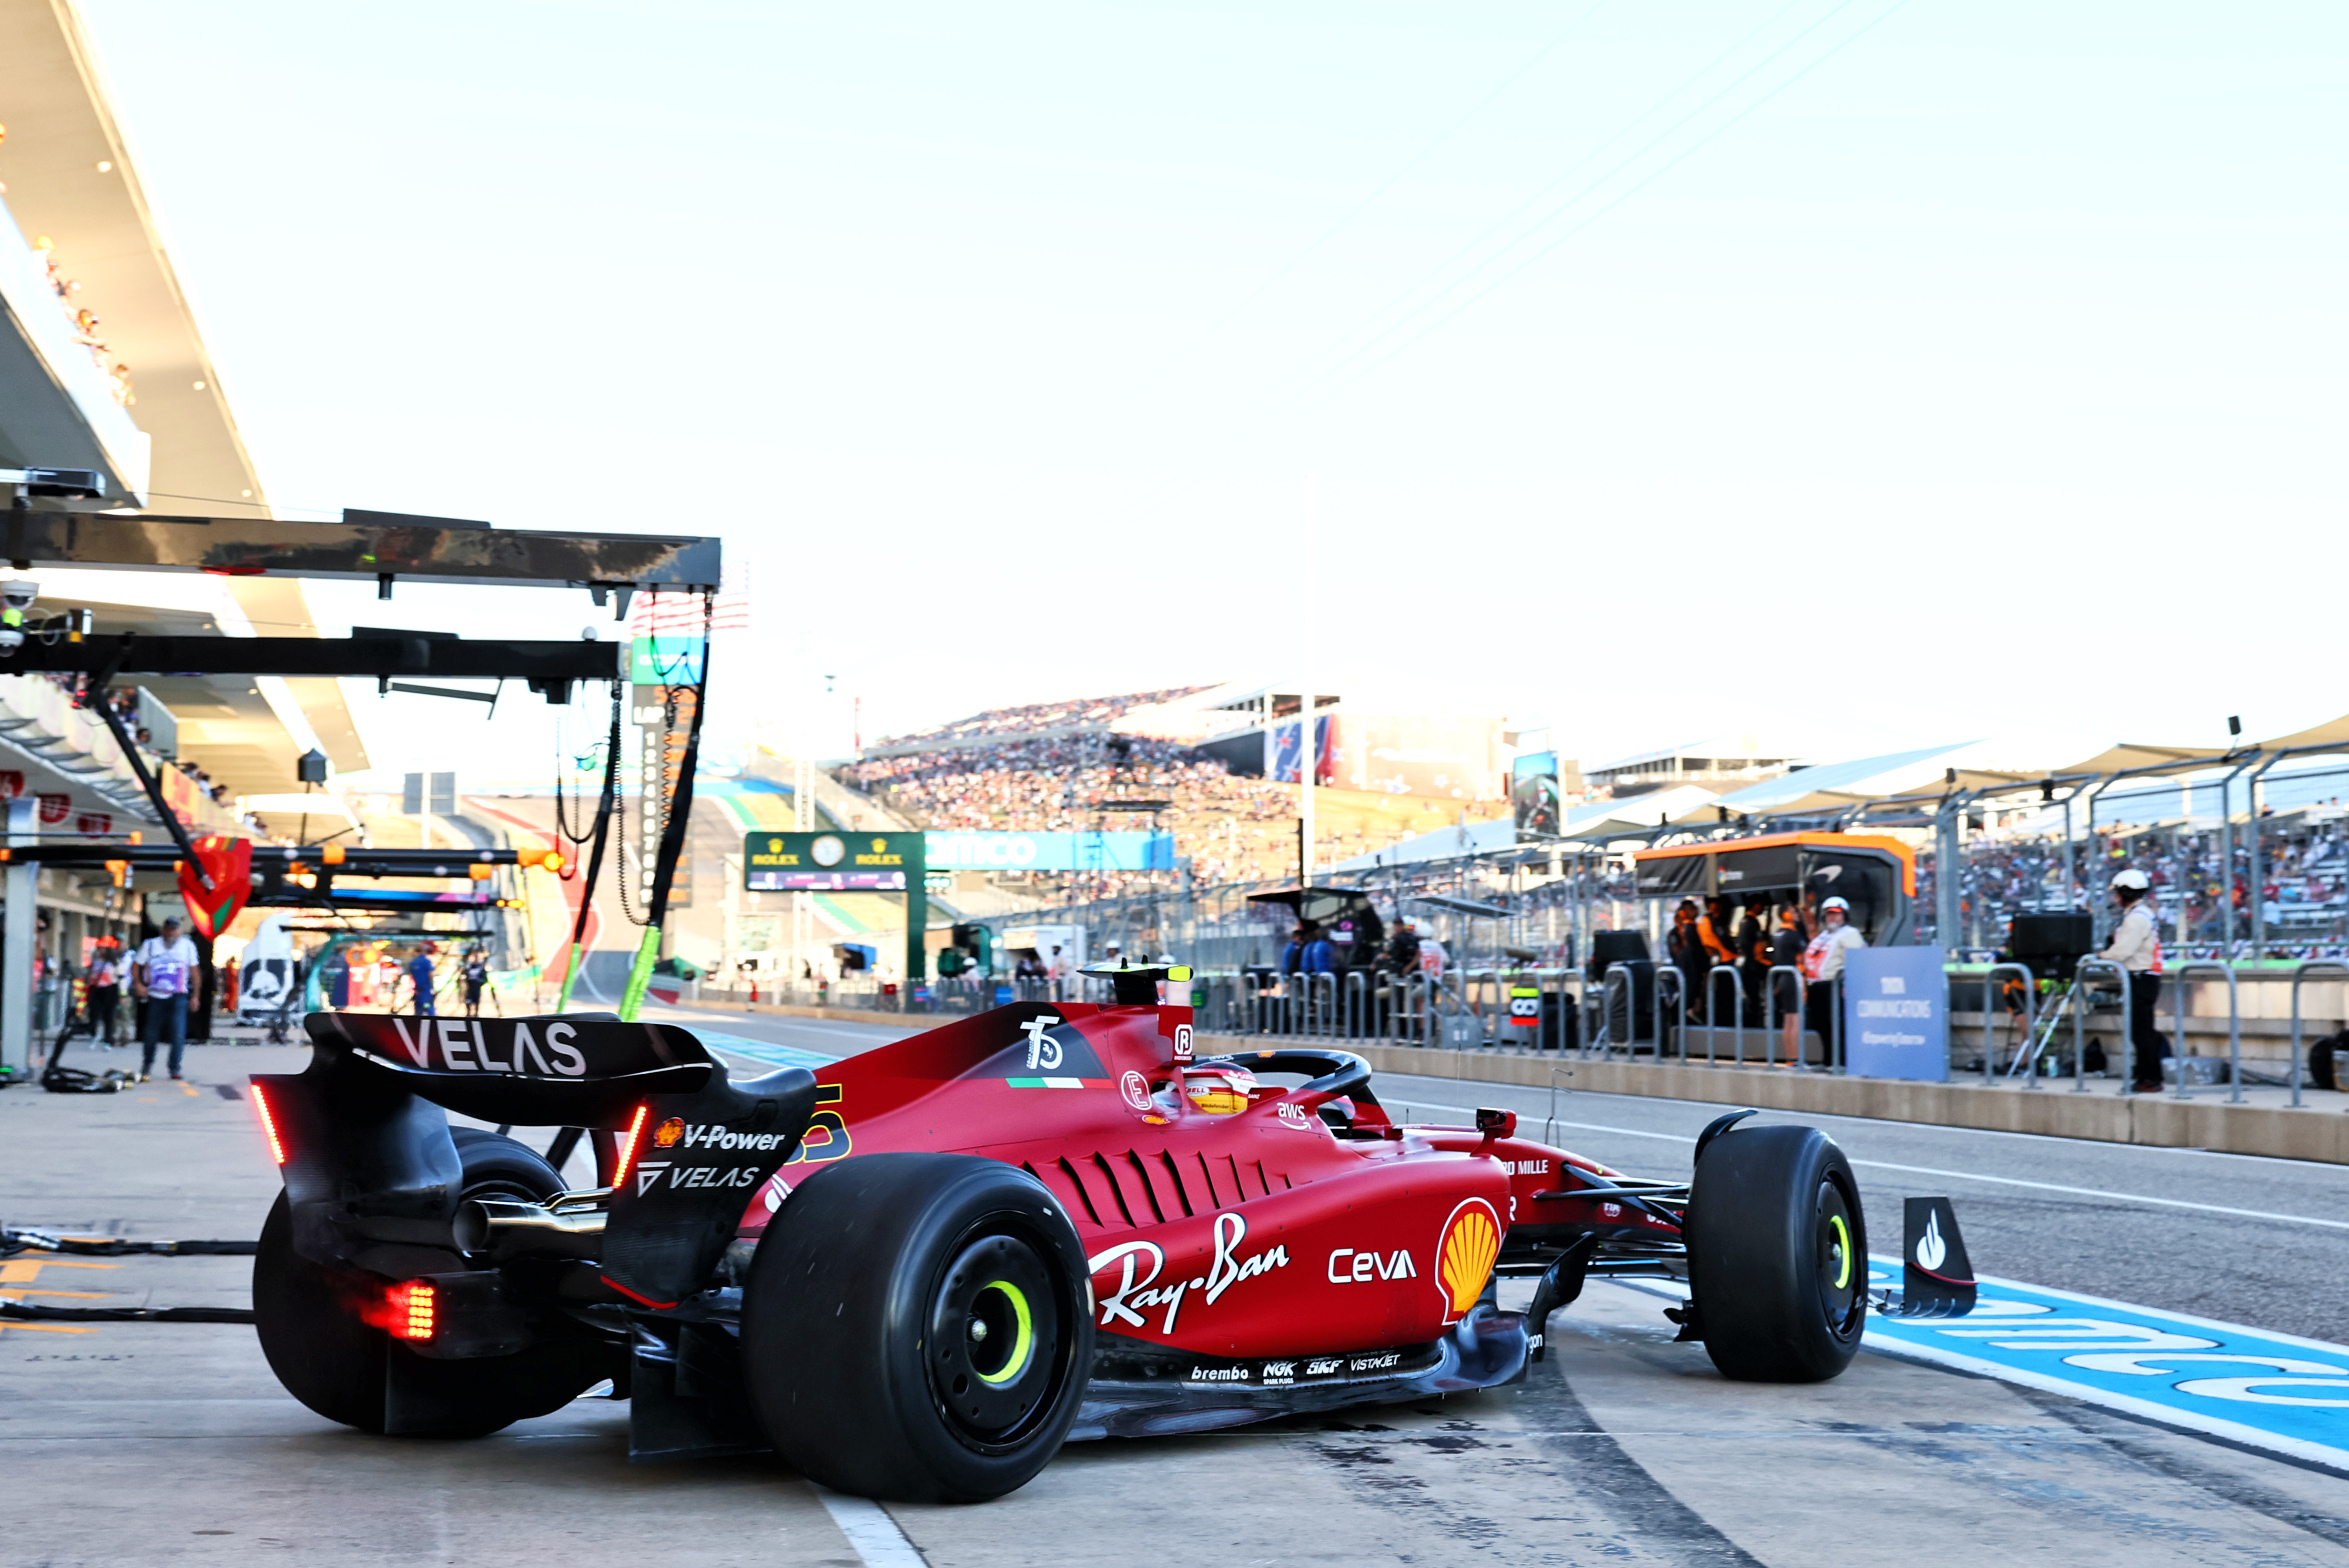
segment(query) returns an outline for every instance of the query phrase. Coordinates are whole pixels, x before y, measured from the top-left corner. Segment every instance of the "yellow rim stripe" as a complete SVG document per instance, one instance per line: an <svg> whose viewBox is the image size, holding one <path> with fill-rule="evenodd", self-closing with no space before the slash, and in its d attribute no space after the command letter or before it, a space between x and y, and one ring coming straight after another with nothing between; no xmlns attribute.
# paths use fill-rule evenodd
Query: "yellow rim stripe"
<svg viewBox="0 0 2349 1568"><path fill-rule="evenodd" d="M1854 1266L1849 1231L1843 1217L1839 1215L1829 1215L1830 1221L1837 1234L1840 1257L1840 1272L1832 1288L1838 1290L1846 1289L1850 1282Z"/></svg>
<svg viewBox="0 0 2349 1568"><path fill-rule="evenodd" d="M992 1282L981 1290L999 1291L1009 1299L1015 1313L1017 1330L1012 1354L1000 1371L993 1375L979 1374L981 1381L991 1386L999 1386L1014 1379L1023 1371L1034 1347L1030 1310L1023 1293L1008 1282Z"/></svg>

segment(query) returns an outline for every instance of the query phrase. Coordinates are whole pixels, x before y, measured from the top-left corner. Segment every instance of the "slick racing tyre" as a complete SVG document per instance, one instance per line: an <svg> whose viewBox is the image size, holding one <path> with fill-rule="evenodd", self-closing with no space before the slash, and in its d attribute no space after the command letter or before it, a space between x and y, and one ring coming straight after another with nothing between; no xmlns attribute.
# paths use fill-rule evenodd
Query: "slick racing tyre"
<svg viewBox="0 0 2349 1568"><path fill-rule="evenodd" d="M317 1264L293 1251L288 1199L281 1190L266 1218L256 1249L252 1289L257 1332L266 1360L286 1390L312 1411L330 1420L375 1434L383 1431L385 1369L388 1336L362 1319L367 1300L382 1292L384 1282Z"/></svg>
<svg viewBox="0 0 2349 1568"><path fill-rule="evenodd" d="M1858 1348L1866 1317L1867 1244L1860 1199L1848 1163L1836 1144L1814 1127L1768 1126L1731 1130L1708 1145L1697 1168L1686 1220L1692 1300L1708 1354L1720 1373L1733 1380L1813 1383L1835 1377L1846 1368Z"/></svg>
<svg viewBox="0 0 2349 1568"><path fill-rule="evenodd" d="M288 1199L278 1194L256 1247L253 1290L257 1332L265 1357L287 1391L317 1415L367 1432L425 1436L478 1436L557 1407L611 1371L595 1345L562 1340L540 1344L512 1355L450 1361L429 1360L392 1343L388 1333L366 1320L378 1314L390 1281L319 1264L294 1251ZM477 1128L451 1128L464 1175L462 1196L539 1202L564 1189L562 1180L539 1155L510 1137ZM398 1412L388 1407L387 1388L395 1373L405 1397Z"/></svg>
<svg viewBox="0 0 2349 1568"><path fill-rule="evenodd" d="M1072 1225L1053 1197L1030 1175L999 1162L967 1156L891 1152L829 1165L796 1188L768 1227L750 1264L740 1344L750 1397L760 1422L782 1458L807 1478L839 1490L895 1501L971 1502L999 1497L1028 1482L1058 1450L1079 1410L1091 1363L1093 1338L1084 1253Z"/></svg>

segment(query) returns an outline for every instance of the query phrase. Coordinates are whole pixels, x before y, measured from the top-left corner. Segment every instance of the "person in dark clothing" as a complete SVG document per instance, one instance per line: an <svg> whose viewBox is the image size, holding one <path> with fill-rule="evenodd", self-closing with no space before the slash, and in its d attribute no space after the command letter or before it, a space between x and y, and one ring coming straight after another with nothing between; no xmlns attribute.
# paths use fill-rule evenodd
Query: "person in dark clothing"
<svg viewBox="0 0 2349 1568"><path fill-rule="evenodd" d="M1396 975L1407 975L1417 971L1419 964L1420 939L1412 921L1399 919L1382 956L1381 966Z"/></svg>
<svg viewBox="0 0 2349 1568"><path fill-rule="evenodd" d="M1698 909L1693 900L1683 899L1674 912L1673 922L1666 941L1668 961L1681 972L1686 1015L1692 1022L1703 1022L1709 992L1706 981L1713 958L1702 936Z"/></svg>
<svg viewBox="0 0 2349 1568"><path fill-rule="evenodd" d="M1778 975L1775 1005L1785 1037L1785 1046L1790 1064L1799 1063L1804 1013L1803 987L1796 975ZM1780 907L1777 928L1770 936L1769 961L1771 967L1798 969L1807 941L1796 907L1790 904Z"/></svg>
<svg viewBox="0 0 2349 1568"><path fill-rule="evenodd" d="M1306 950L1312 938L1312 928L1307 924L1301 924L1295 928L1279 962L1280 972L1285 975L1293 975L1303 972Z"/></svg>
<svg viewBox="0 0 2349 1568"><path fill-rule="evenodd" d="M461 971L462 997L466 1018L474 1020L479 1017L483 991L488 980L487 965L479 950L469 950Z"/></svg>
<svg viewBox="0 0 2349 1568"><path fill-rule="evenodd" d="M1770 934L1766 924L1771 902L1765 895L1755 895L1748 898L1737 926L1735 944L1744 994L1743 1021L1746 1027L1761 1027L1764 988L1766 972L1772 961Z"/></svg>

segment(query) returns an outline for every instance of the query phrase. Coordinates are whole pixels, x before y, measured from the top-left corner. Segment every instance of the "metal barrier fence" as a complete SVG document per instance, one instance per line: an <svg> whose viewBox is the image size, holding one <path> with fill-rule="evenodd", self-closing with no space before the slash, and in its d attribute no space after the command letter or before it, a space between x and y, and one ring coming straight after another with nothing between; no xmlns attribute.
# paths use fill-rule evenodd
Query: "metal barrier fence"
<svg viewBox="0 0 2349 1568"><path fill-rule="evenodd" d="M2199 1086L2189 1084L2189 1057L2185 1051L2189 1000L2186 982L2191 973L2214 971L2225 977L2229 990L2229 1027L2230 1044L2229 1070L2230 1103L2242 1104L2240 1053L2240 996L2235 968L2230 964L2210 961L2192 961L2175 966L2176 984L2172 993L2173 1021L2177 1040L2178 1083L2175 1098L2189 1099Z"/></svg>
<svg viewBox="0 0 2349 1568"><path fill-rule="evenodd" d="M1730 1013L1733 1020L1733 1029L1735 1065L1744 1065L1744 992L1737 970L1724 963L1708 971L1703 990L1705 997L1705 1058L1708 1064L1714 1064L1720 1026L1721 979L1729 980ZM1680 1056L1684 1063L1688 1058L1684 1044Z"/></svg>
<svg viewBox="0 0 2349 1568"><path fill-rule="evenodd" d="M1353 971L1341 974L1200 973L1188 983L1197 1030L1204 1034L1381 1043L1428 1049L1496 1049L1591 1057L1690 1061L1690 1032L1702 1032L1706 1064L1721 1062L1719 1033L1729 1032L1732 1064L1747 1066L1744 988L1726 965L1708 974L1706 1023L1687 1023L1682 974L1671 965L1653 965L1644 1032L1637 969L1619 961L1595 984L1571 971L1550 968L1455 970L1441 975ZM2085 1092L2087 1033L2100 981L2120 990L2119 1065L2127 1068L2136 977L2105 959L2081 960L2074 984L2054 1012L2042 1010L2027 966L2000 962L1982 971L1984 1080L2023 1078L2024 1088L2038 1089L2039 1066L2070 1011L2073 1092ZM962 976L906 989L875 982L760 987L756 1002L868 1012L881 1017L973 1015L1009 1002L1109 1002L1110 981L1082 975L1060 981ZM2193 1085L2185 1042L2190 979L2213 975L2228 981L2229 1102L2242 1104L2240 992L2235 965L2199 959L2175 966L2170 1023L2177 1037L2178 1097L2217 1086ZM1760 1064L1776 1064L1785 1023L1802 1023L1811 985L1794 966L1777 965L1763 975ZM2319 960L2299 963L2292 975L2291 1103L2302 1105L2305 1065L2301 988L2312 977L2349 979L2349 961ZM2002 1068L1996 1048L1997 980L2010 974L2025 979L2021 1044ZM1510 1013L1510 992L1537 990L1539 1015L1522 1030ZM1838 1016L1822 1044L1827 1072L1846 1072ZM750 992L704 990L703 998L750 1002ZM1796 1034L1796 1066L1807 1030Z"/></svg>
<svg viewBox="0 0 2349 1568"><path fill-rule="evenodd" d="M1994 1071L1996 1063L1995 1029L1999 996L1995 981L2001 973L2015 974L2022 980L2024 1001L2022 1031L2015 1052L2004 1075L2013 1078L2027 1056L2032 1060L2028 1071L2035 1075L2037 1058L2044 1043L2037 1036L2036 975L2028 966L2012 962L1995 962L1982 972L1982 1038L1985 1083Z"/></svg>
<svg viewBox="0 0 2349 1568"><path fill-rule="evenodd" d="M2302 1106L2302 1083L2304 1065L2301 1006L2301 986L2309 973L2315 971L2330 971L2349 978L2349 964L2338 961L2320 960L2301 963L2294 970L2292 981L2292 1022L2290 1040L2292 1107Z"/></svg>

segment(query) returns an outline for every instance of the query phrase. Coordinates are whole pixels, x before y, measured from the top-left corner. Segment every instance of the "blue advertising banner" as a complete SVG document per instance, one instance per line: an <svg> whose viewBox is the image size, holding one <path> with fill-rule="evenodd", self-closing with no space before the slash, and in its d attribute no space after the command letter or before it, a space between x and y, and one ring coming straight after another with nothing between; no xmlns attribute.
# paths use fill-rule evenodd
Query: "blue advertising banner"
<svg viewBox="0 0 2349 1568"><path fill-rule="evenodd" d="M932 871L1000 870L1087 872L1112 870L1171 870L1174 867L1174 835L1131 831L1072 833L934 832L927 834L926 866Z"/></svg>
<svg viewBox="0 0 2349 1568"><path fill-rule="evenodd" d="M1855 1075L1941 1082L1948 1078L1948 1024L1944 950L1938 945L1856 949L1847 953L1844 981L1844 1037L1848 1071Z"/></svg>

